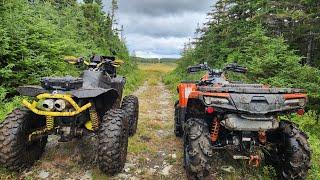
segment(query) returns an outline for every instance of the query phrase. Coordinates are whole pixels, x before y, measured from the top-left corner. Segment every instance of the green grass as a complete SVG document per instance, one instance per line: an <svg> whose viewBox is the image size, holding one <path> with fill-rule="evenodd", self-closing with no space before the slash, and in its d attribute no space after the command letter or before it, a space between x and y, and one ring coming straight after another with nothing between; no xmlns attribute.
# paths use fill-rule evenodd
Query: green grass
<svg viewBox="0 0 320 180"><path fill-rule="evenodd" d="M309 175L308 179L318 179L320 176L320 133L319 135L320 129L320 125L318 120L318 116L315 112L311 111L302 116L294 116L293 121L299 125L299 128L303 130L309 137L309 141L312 151L312 166L310 172L309 170Z"/></svg>
<svg viewBox="0 0 320 180"><path fill-rule="evenodd" d="M7 114L11 112L14 109L20 106L21 106L22 97L18 96L14 98L13 99L13 100L9 102L7 101L3 101L5 100L0 101L0 122L4 120Z"/></svg>
<svg viewBox="0 0 320 180"><path fill-rule="evenodd" d="M126 76L126 83L124 91L124 95L128 95L132 93L137 87L143 83L144 78L144 74L141 70L137 69L133 71L133 72Z"/></svg>
<svg viewBox="0 0 320 180"><path fill-rule="evenodd" d="M206 72L201 72L192 74L188 74L187 71L187 69L183 67L176 66L176 69L169 73L164 76L163 81L165 84L174 95L173 97L175 101L176 100L178 99L177 88L181 81L186 80L200 80L200 79L205 73Z"/></svg>
<svg viewBox="0 0 320 180"><path fill-rule="evenodd" d="M143 63L139 63L138 65L139 69L144 70L142 71L157 72L162 72L160 73L165 74L173 71L177 66L177 64L173 63L161 63L153 64Z"/></svg>
<svg viewBox="0 0 320 180"><path fill-rule="evenodd" d="M12 172L8 172L8 171L1 167L0 168L0 173L1 177L0 175L0 180L4 180L15 179L15 178L17 175L17 174Z"/></svg>
<svg viewBox="0 0 320 180"><path fill-rule="evenodd" d="M96 168L91 171L92 175L92 178L95 180L109 180L110 178L110 177L101 172L99 169Z"/></svg>

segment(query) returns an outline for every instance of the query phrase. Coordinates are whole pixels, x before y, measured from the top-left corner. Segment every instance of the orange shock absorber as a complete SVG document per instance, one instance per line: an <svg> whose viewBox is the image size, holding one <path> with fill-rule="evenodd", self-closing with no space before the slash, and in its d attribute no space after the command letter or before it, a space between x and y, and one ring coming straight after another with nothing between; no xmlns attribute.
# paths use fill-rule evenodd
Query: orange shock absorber
<svg viewBox="0 0 320 180"><path fill-rule="evenodd" d="M212 122L211 136L211 140L212 142L216 142L219 136L220 124L219 120L216 118L214 118L214 120Z"/></svg>

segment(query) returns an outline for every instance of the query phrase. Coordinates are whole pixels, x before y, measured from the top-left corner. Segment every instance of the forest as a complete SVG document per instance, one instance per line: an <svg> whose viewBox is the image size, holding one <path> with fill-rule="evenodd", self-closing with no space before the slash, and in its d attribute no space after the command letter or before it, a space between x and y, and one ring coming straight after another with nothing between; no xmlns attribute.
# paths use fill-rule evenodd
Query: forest
<svg viewBox="0 0 320 180"><path fill-rule="evenodd" d="M264 84L269 84L276 87L292 87L304 89L308 91L309 99L309 111L307 115L302 118L298 117L291 117L308 133L313 149L313 163L311 179L318 179L320 171L320 137L318 133L320 129L319 118L320 106L320 69L320 48L320 3L316 0L283 0L279 1L259 0L219 0L213 7L212 11L207 14L209 20L204 26L196 31L197 36L191 44L186 44L178 68L165 78L165 82L175 90L175 84L183 79L190 78L199 78L198 76L194 77L187 74L186 68L191 65L206 62L211 66L215 68L220 68L229 63L237 63L247 67L249 71L245 76L236 77L232 74L229 74L233 79Z"/></svg>

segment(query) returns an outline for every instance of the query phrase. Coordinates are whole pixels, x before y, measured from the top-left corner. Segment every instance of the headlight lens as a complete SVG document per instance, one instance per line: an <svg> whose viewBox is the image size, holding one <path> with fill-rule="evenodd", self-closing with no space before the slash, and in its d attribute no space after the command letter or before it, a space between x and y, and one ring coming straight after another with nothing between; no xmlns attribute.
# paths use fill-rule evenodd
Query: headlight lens
<svg viewBox="0 0 320 180"><path fill-rule="evenodd" d="M70 103L63 99L43 99L45 100L40 100L37 105L37 107L41 110L47 111L50 112L54 112L55 110L61 112L67 110L68 107L70 107Z"/></svg>
<svg viewBox="0 0 320 180"><path fill-rule="evenodd" d="M294 106L305 106L306 104L306 100L303 98L299 98L301 99L293 99L285 100L285 105Z"/></svg>
<svg viewBox="0 0 320 180"><path fill-rule="evenodd" d="M47 111L53 111L54 109L54 99L44 99L46 100L42 100L38 102L37 107L42 110Z"/></svg>
<svg viewBox="0 0 320 180"><path fill-rule="evenodd" d="M205 96L204 99L205 103L209 105L212 104L229 104L229 100L225 98L213 97Z"/></svg>
<svg viewBox="0 0 320 180"><path fill-rule="evenodd" d="M62 99L59 99L55 101L54 105L56 110L62 112L60 111L64 111L66 109L68 102L66 102L66 101Z"/></svg>

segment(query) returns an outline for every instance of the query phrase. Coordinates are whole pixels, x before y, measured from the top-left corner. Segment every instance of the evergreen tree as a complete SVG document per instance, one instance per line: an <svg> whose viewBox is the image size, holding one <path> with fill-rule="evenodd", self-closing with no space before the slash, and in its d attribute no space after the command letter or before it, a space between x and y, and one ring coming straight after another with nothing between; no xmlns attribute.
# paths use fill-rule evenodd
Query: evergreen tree
<svg viewBox="0 0 320 180"><path fill-rule="evenodd" d="M95 0L95 4L96 3L100 6L102 7L103 5L102 0Z"/></svg>
<svg viewBox="0 0 320 180"><path fill-rule="evenodd" d="M113 26L117 24L116 19L116 13L119 7L118 6L118 1L116 0L112 0L111 5L111 21Z"/></svg>
<svg viewBox="0 0 320 180"><path fill-rule="evenodd" d="M94 0L83 0L84 2L84 3L88 4L92 4Z"/></svg>

